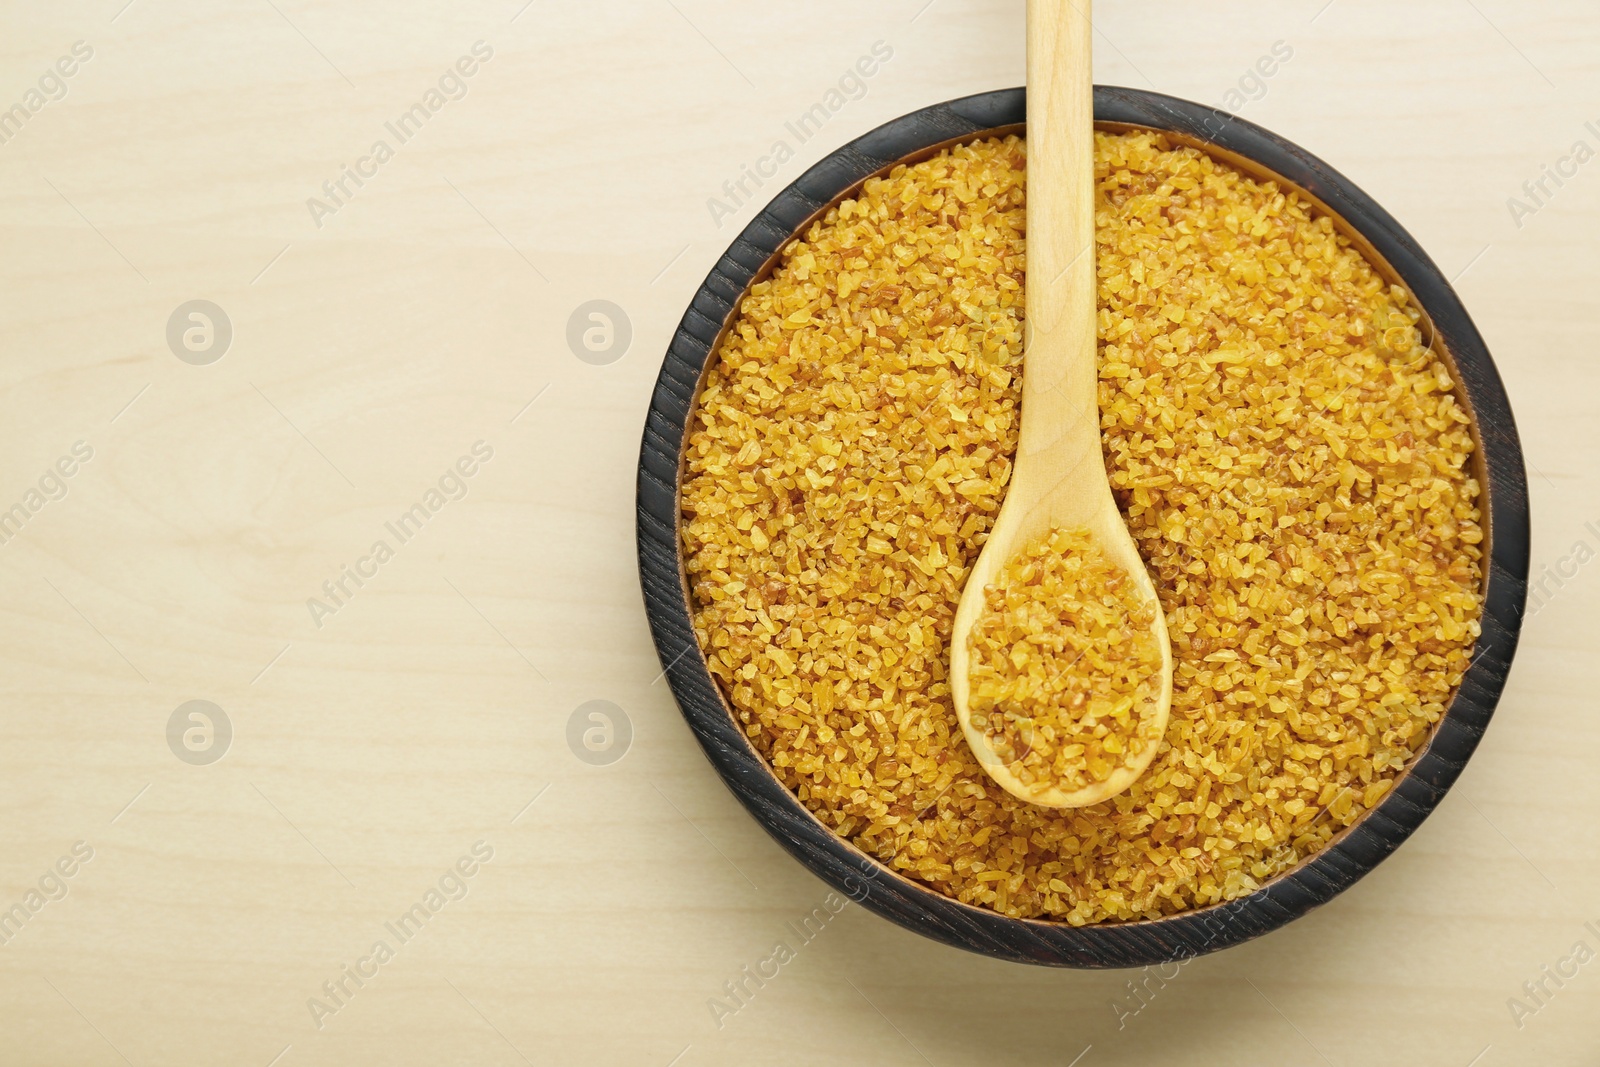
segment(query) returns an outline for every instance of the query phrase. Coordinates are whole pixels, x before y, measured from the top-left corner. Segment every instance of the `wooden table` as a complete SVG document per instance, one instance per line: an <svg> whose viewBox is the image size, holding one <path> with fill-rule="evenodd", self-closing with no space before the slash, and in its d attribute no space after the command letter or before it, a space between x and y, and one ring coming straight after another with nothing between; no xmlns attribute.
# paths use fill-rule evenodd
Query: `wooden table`
<svg viewBox="0 0 1600 1067"><path fill-rule="evenodd" d="M633 558L633 482L642 417L664 346L697 283L758 205L837 144L925 103L1023 81L1021 4L938 0L790 5L777 12L703 0L613 3L78 0L9 8L1 39L0 155L0 302L6 325L0 380L0 630L4 639L0 774L0 1062L20 1064L826 1064L854 1062L957 1064L1578 1064L1600 1049L1600 963L1577 961L1600 949L1594 665L1600 513L1596 276L1600 239L1600 18L1588 0L1099 4L1097 78L1232 107L1329 159L1386 205L1452 275L1492 347L1522 423L1535 511L1535 574L1550 570L1494 727L1458 787L1402 852L1336 902L1264 939L1166 974L1047 972L971 958L848 907L808 941L794 927L828 892L763 834L716 780L676 712L647 636ZM744 977L781 941L795 956L759 988Z"/></svg>

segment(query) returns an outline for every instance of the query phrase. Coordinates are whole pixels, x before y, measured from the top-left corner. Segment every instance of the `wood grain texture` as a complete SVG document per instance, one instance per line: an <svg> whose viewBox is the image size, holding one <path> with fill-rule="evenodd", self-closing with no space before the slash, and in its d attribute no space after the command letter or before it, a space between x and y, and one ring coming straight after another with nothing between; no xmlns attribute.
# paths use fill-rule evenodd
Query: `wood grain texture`
<svg viewBox="0 0 1600 1067"><path fill-rule="evenodd" d="M1325 158L1398 218L1461 294L1505 378L1529 466L1534 588L1494 722L1451 791L1395 854L1331 902L1247 944L1149 973L1021 966L948 947L851 902L812 937L794 931L834 891L765 832L714 773L670 693L642 606L635 531L641 431L677 324L730 243L780 190L832 153L898 115L1023 81L1023 5L1016 0L738 5L725 0L425 3L420 0L69 0L0 11L0 111L22 100L80 39L94 52L0 150L0 511L11 508L81 438L95 453L0 552L0 913L21 901L80 839L96 852L0 951L0 1063L25 1065L637 1064L968 1064L1208 1067L1239 1064L1587 1065L1600 1045L1600 975L1590 963L1518 1025L1507 1005L1600 922L1600 736L1590 666L1600 634L1600 570L1578 546L1600 547L1600 367L1586 347L1600 329L1600 172L1592 162L1518 218L1506 203L1600 124L1600 21L1590 0L1414 0L1099 1L1095 80L1224 106ZM481 439L495 456L319 629L305 606ZM318 1030L306 1006L482 838L496 855ZM175 307L210 299L232 317L232 348L208 367L181 363L164 336ZM174 709L201 698L231 717L231 749L209 767L179 762L165 736ZM573 311L598 298L625 309L633 341L616 363L583 363L566 340ZM575 711L608 700L632 719L632 746L611 766L582 763L566 740ZM387 131L482 39L495 53L402 145ZM396 150L319 228L306 205L381 138ZM926 117L927 142L1001 120L975 112ZM749 979L781 940L797 954L761 987ZM1293 52L1269 77L1256 68L1280 40ZM738 285L703 306L717 320Z"/></svg>

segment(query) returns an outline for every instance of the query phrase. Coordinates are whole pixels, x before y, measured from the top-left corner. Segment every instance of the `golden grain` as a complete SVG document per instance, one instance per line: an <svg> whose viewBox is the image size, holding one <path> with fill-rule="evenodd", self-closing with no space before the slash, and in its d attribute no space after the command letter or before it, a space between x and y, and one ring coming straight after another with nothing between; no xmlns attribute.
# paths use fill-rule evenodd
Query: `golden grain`
<svg viewBox="0 0 1600 1067"><path fill-rule="evenodd" d="M1477 638L1482 539L1468 418L1442 359L1424 347L1419 312L1302 198L1155 133L1097 135L1100 403L1107 472L1166 611L1175 667L1171 720L1150 768L1128 792L1095 807L1054 811L1012 798L987 777L966 745L951 709L946 651L955 604L1002 499L1016 442L1024 310L1024 144L1019 138L974 142L871 181L787 246L777 270L748 293L707 374L689 438L682 494L685 558L699 640L745 731L779 777L826 825L896 870L970 904L1077 924L1158 916L1241 896L1314 853L1378 802L1442 715Z"/></svg>

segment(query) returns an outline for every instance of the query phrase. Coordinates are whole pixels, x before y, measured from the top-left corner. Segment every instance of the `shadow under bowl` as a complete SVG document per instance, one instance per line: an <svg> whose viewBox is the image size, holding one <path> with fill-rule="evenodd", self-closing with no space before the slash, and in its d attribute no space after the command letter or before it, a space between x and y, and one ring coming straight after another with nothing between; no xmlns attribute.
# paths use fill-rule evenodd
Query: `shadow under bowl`
<svg viewBox="0 0 1600 1067"><path fill-rule="evenodd" d="M1159 918L1075 927L1058 921L1013 918L956 900L892 870L831 831L783 784L751 744L711 674L695 637L682 551L680 492L686 439L705 370L750 286L772 272L784 246L836 203L855 194L866 179L971 139L1025 132L1025 92L1019 88L972 95L905 115L845 145L810 168L749 223L703 283L673 336L653 394L643 435L637 486L637 539L643 595L658 655L682 713L722 780L751 814L787 851L835 889L898 924L939 941L1003 960L1072 967L1137 967L1184 959L1259 937L1334 898L1392 853L1438 805L1483 736L1503 687L1518 639L1529 561L1528 495L1523 457L1506 394L1488 350L1447 279L1408 233L1366 194L1324 162L1279 136L1211 107L1139 90L1096 86L1093 106L1100 129L1153 129L1223 159L1249 175L1295 189L1322 211L1389 281L1405 286L1423 312L1424 339L1442 349L1472 419L1485 532L1482 631L1463 681L1428 741L1384 798L1319 852L1244 898Z"/></svg>

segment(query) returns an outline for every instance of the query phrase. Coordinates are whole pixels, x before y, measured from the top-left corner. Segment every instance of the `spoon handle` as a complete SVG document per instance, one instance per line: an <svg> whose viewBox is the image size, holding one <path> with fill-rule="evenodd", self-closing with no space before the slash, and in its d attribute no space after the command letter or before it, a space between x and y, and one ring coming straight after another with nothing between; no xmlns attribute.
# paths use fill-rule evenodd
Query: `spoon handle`
<svg viewBox="0 0 1600 1067"><path fill-rule="evenodd" d="M1064 472L1100 455L1096 360L1096 294L1094 238L1092 23L1091 0L1027 0L1028 195L1026 213L1027 271L1025 368L1022 399L1024 412L1017 466L1037 464L1052 472Z"/></svg>

